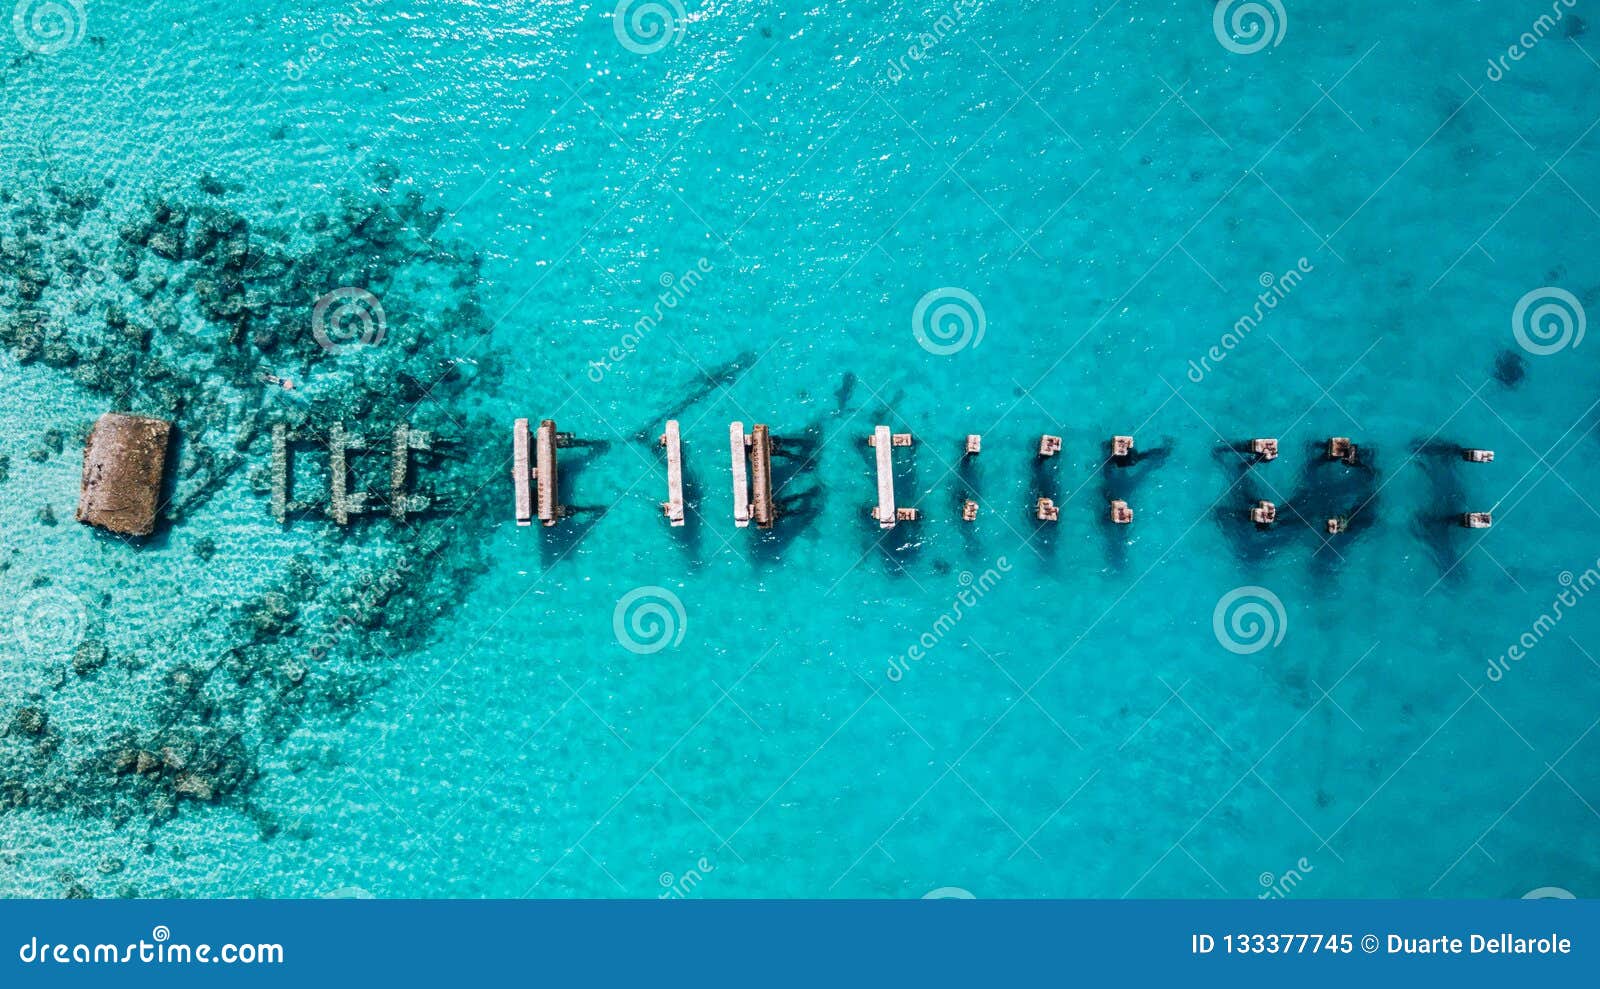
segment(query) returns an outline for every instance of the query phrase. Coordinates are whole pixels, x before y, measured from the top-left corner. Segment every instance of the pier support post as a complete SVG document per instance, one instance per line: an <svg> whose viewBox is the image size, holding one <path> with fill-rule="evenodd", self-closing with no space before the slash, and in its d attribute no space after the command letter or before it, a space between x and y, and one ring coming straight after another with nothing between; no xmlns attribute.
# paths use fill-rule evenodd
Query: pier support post
<svg viewBox="0 0 1600 989"><path fill-rule="evenodd" d="M663 511L671 527L681 527L685 525L685 513L683 493L680 425L677 420L668 420L665 425L665 430L659 441L665 450L667 465L668 500L662 505Z"/></svg>

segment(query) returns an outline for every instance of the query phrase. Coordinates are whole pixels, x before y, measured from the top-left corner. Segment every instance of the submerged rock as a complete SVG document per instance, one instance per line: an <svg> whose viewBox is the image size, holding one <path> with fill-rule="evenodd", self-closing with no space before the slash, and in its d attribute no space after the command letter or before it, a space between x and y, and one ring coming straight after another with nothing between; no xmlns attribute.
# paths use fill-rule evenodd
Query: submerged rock
<svg viewBox="0 0 1600 989"><path fill-rule="evenodd" d="M47 716L40 708L29 706L19 709L13 721L13 725L15 729L24 733L34 735L44 734L48 721Z"/></svg>

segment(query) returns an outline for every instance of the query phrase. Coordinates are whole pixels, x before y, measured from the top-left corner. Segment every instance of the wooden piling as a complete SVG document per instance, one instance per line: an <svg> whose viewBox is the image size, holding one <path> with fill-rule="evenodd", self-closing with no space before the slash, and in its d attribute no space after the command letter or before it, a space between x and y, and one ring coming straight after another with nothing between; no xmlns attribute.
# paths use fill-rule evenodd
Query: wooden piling
<svg viewBox="0 0 1600 989"><path fill-rule="evenodd" d="M537 513L542 526L553 527L563 514L559 501L558 475L556 453L558 438L555 421L546 419L541 421L536 434L536 462L535 477L537 496Z"/></svg>
<svg viewBox="0 0 1600 989"><path fill-rule="evenodd" d="M667 467L668 499L662 506L671 527L681 527L685 525L685 514L683 493L680 427L678 420L667 420L660 442L666 451Z"/></svg>
<svg viewBox="0 0 1600 989"><path fill-rule="evenodd" d="M772 527L775 516L771 471L772 441L767 425L757 423L753 428L749 446L750 458L753 516L759 528L768 529Z"/></svg>

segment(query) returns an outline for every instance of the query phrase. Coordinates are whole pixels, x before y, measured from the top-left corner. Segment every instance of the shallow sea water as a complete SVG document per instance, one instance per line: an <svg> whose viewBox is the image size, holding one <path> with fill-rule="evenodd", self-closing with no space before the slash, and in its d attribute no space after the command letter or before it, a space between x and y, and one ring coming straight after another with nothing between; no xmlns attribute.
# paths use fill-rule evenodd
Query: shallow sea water
<svg viewBox="0 0 1600 989"><path fill-rule="evenodd" d="M512 525L509 483L494 524L435 515L420 524L487 547L492 566L445 601L426 649L367 657L393 673L346 718L308 718L285 743L252 740L264 774L249 799L281 825L269 838L238 805L193 803L159 826L19 808L0 813L0 893L213 896L916 896L951 886L982 896L1518 896L1539 887L1600 891L1600 604L1585 601L1536 631L1559 594L1600 560L1595 342L1533 356L1512 335L1518 300L1548 286L1600 306L1600 38L1564 22L1494 82L1485 73L1548 4L1288 6L1282 41L1255 54L1230 53L1213 30L1212 3L694 4L667 46L645 55L620 44L609 4L260 3L250 13L158 0L145 5L88 4L82 40L57 55L31 57L4 35L0 188L21 192L45 174L117 178L113 199L191 185L205 171L239 184L238 209L286 221L322 209L383 161L450 215L445 232L480 252L493 340L460 356L503 362L504 385L471 395L472 412L544 418L609 448L564 453L570 501L603 510L549 531ZM105 408L57 372L0 355L0 448L13 463L0 497L5 600L22 609L39 574L89 602L113 647L150 656L123 696L70 684L49 698L55 729L89 740L123 717L136 687L202 644L175 638L204 610L258 589L332 523L302 518L283 530L242 483L139 553L74 525L76 449L36 463L26 455L46 428L79 429ZM726 426L760 421L804 449L781 493L809 499L768 534L730 524ZM899 459L901 497L925 518L883 534L866 517L874 486L865 438L881 422L918 439ZM926 294L950 286L983 309L982 342L943 356L918 345L912 315ZM1318 501L1372 495L1352 532L1324 541L1320 517L1287 517L1266 536L1238 520L1253 497L1287 503L1304 482ZM670 414L682 421L691 495L689 526L670 531L659 517L665 469L653 440ZM1235 588L1278 606L1263 649L1230 651L1213 613ZM614 612L635 588L680 607L658 652L630 651ZM0 642L4 718L53 658L14 637ZM1265 274L1293 289L1205 375L1190 368L1256 305ZM1377 466L1369 482L1315 456L1328 435L1354 436ZM1242 477L1218 445L1277 435L1282 457ZM1104 472L1105 439L1123 431L1166 457ZM1412 454L1427 439L1495 449L1485 468ZM1469 534L1444 519L1466 509L1495 511L1494 528ZM1486 669L1525 633L1538 643L1497 680ZM1106 495L1131 501L1137 521L1117 532L1104 519ZM1028 508L1045 491L1061 504L1061 522L1041 529ZM1063 454L1039 469L1031 451L1045 431L1064 437ZM964 469L982 507L975 525L958 521ZM1504 350L1527 361L1516 388L1494 380ZM896 680L886 671L925 635L935 643ZM623 336L665 296L674 304L630 345ZM965 469L958 454L967 432L983 434L983 453ZM221 548L209 565L191 552L202 535Z"/></svg>

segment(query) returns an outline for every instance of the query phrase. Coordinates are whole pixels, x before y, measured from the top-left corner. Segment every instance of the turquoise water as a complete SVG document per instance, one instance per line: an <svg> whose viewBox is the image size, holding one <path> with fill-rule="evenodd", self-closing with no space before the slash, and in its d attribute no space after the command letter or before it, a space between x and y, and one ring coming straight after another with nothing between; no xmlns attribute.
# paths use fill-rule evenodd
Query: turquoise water
<svg viewBox="0 0 1600 989"><path fill-rule="evenodd" d="M73 524L80 433L112 403L60 368L0 355L2 583L14 633L0 642L7 810L0 812L0 891L13 896L916 896L952 887L980 896L1514 896L1552 885L1585 897L1600 889L1600 605L1582 599L1540 622L1600 561L1595 344L1512 331L1521 299L1558 288L1591 313L1600 302L1599 37L1582 32L1583 0L1493 80L1489 68L1551 5L1461 3L1447 15L1396 4L1288 5L1276 46L1214 30L1212 3L694 4L664 38L623 45L608 4L260 3L247 15L158 0L141 6L89 3L63 51L33 54L4 34L0 184L21 212L52 184L116 183L77 224L51 213L59 239L106 247L150 195L197 199L202 175L225 182L229 209L282 229L392 185L446 211L437 237L478 260L476 286L450 274L383 298L394 336L477 368L465 385L414 403L488 460L453 506L415 519L415 536L442 539L443 571L383 607L412 628L400 641L341 630L350 589L392 562L394 523L376 518L344 536L318 517L279 527L247 474L267 461L260 437L220 491L149 544L130 547ZM213 663L233 642L229 616L308 564L318 575L277 655L310 671L275 694L217 679L200 721L247 752L250 783L207 799L121 802L104 758L113 734L150 723L176 671ZM507 434L513 417L547 418L602 447L564 452L569 502L593 509L550 531L512 524ZM796 509L770 533L731 525L725 428L764 421L799 450L779 470ZM866 517L874 486L865 438L879 422L918 437L901 462L900 496L925 518L883 533ZM666 472L653 440L669 415L683 422L692 511L683 530L660 520ZM982 308L978 344L914 333L919 302L937 289ZM226 394L213 325L186 300L175 332L199 386ZM320 363L273 364L318 401L338 401L368 359L360 349ZM1266 641L1217 629L1217 605L1237 589L1265 609ZM105 302L92 287L46 297L65 326L102 327ZM617 604L641 587L667 628L640 648ZM1333 434L1358 440L1372 472L1319 462L1311 448ZM1222 444L1276 435L1283 456L1245 474ZM1481 468L1414 450L1427 440L1496 450ZM1128 469L1102 465L1114 432L1157 454ZM103 642L113 660L89 676L69 669L84 638ZM1281 504L1278 529L1257 534L1240 515L1258 497ZM1129 499L1137 520L1123 531L1104 521L1106 497ZM1494 528L1469 534L1445 516L1492 509ZM1039 467L1032 451L1042 432L1063 436L1063 455ZM1042 493L1061 504L1061 522L1041 528L1029 509ZM1526 635L1536 643L1494 679L1489 665ZM1348 533L1324 540L1324 518L1360 506ZM958 521L964 481L982 504L976 524ZM319 698L282 720L261 711L299 696ZM14 720L24 706L48 715L43 737ZM960 443L975 431L984 451L963 468ZM24 303L7 274L0 307Z"/></svg>

